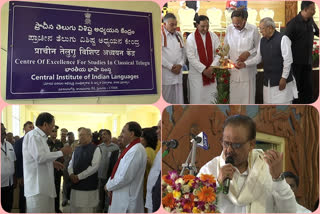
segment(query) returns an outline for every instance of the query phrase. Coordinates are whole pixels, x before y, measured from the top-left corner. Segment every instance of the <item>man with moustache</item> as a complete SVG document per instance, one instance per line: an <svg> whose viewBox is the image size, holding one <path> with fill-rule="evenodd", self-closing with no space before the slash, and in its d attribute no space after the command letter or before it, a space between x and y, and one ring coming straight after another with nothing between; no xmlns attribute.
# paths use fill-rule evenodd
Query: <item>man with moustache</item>
<svg viewBox="0 0 320 214"><path fill-rule="evenodd" d="M111 200L111 204L109 208L110 213L144 213L143 188L143 182L147 159L147 155L143 146L140 142L140 137L142 132L141 127L137 122L128 122L123 128L121 134L123 139L122 140L125 147L113 169L111 176L108 181L106 185L107 191L112 192L108 194L110 194Z"/></svg>
<svg viewBox="0 0 320 214"><path fill-rule="evenodd" d="M119 151L119 146L111 142L111 135L112 137L110 130L106 129L101 129L100 131L99 129L99 134L101 143L97 146L100 148L101 152L101 158L100 165L98 171L99 186L98 184L99 192L99 204L98 204L96 212L100 213L101 212L108 212L109 203L109 199L104 189L104 187L108 180L110 176L111 175L107 175L110 169L111 171L117 160L117 158L111 158L114 157L118 157Z"/></svg>
<svg viewBox="0 0 320 214"><path fill-rule="evenodd" d="M209 32L209 18L206 16L200 15L196 23L197 27L196 31L189 35L187 39L186 50L187 57L189 61L189 75L188 73L189 98L190 104L208 104L215 103L215 98L217 91L217 84L215 78L213 74L213 65L219 65L219 58L216 54L216 49L219 47L220 43L219 39L215 33Z"/></svg>
<svg viewBox="0 0 320 214"><path fill-rule="evenodd" d="M49 113L46 112L39 114L36 120L36 128L33 130L28 132L24 137L22 148L23 154L23 161L24 187L28 213L55 213L54 198L56 197L56 193L54 181L54 168L63 169L63 164L54 160L65 155L71 154L72 150L70 146L66 146L55 152L51 152L47 143L48 135L50 135L55 125L55 121L54 116Z"/></svg>
<svg viewBox="0 0 320 214"><path fill-rule="evenodd" d="M247 23L248 12L244 10L234 10L231 15L232 23L227 28L224 43L229 45L230 49L229 54L231 61L236 62L243 62L254 57L257 53L257 51L260 39L260 35L256 26ZM255 104L256 79L256 75L257 71L256 65L252 65L242 69L234 68L230 70L231 75L230 80L230 104Z"/></svg>
<svg viewBox="0 0 320 214"><path fill-rule="evenodd" d="M294 194L289 186L284 179L282 172L283 158L283 154L274 150L264 151L255 149L256 137L256 126L254 122L250 117L242 115L234 115L226 119L223 126L223 134L221 144L223 149L221 155L210 161L201 168L198 177L202 174L211 174L217 178L218 185L222 185L226 178L231 179L228 195L221 192L218 195L218 208L221 213L288 213L292 213L296 212L296 203ZM233 165L229 163L226 164L226 159L233 158Z"/></svg>
<svg viewBox="0 0 320 214"><path fill-rule="evenodd" d="M171 13L167 13L163 19L162 34L162 93L164 98L168 103L177 104L183 104L183 97L182 74L182 67L185 62L185 53L183 41L182 37L180 33L176 31L177 25L177 21L175 15Z"/></svg>
<svg viewBox="0 0 320 214"><path fill-rule="evenodd" d="M67 143L67 138L68 130L65 128L61 128L60 133L60 140L63 144Z"/></svg>
<svg viewBox="0 0 320 214"><path fill-rule="evenodd" d="M26 211L26 199L24 196L24 190L23 171L23 164L22 145L24 137L21 138L15 142L14 147L15 152L17 160L16 161L15 168L16 170L15 175L17 179L17 183L19 186L19 209L20 213L25 213ZM23 130L25 133L26 134L30 131L34 129L34 126L32 122L30 121L28 121L24 124L23 129Z"/></svg>
<svg viewBox="0 0 320 214"><path fill-rule="evenodd" d="M292 46L293 62L292 66L293 70L293 74L296 78L299 95L297 100L294 100L294 103L305 104L309 104L315 101L313 95L313 80L312 69L313 59L312 54L313 48L314 36L319 37L319 29L313 19L315 12L315 3L311 1L301 1L301 10L298 15L291 20L287 23L286 30L285 34L289 37L292 42Z"/></svg>

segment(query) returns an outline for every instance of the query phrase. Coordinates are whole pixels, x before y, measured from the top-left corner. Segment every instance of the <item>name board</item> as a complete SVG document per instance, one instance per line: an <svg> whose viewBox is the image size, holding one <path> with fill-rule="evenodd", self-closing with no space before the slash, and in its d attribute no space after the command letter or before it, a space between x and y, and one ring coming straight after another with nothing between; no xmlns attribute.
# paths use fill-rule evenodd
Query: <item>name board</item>
<svg viewBox="0 0 320 214"><path fill-rule="evenodd" d="M105 9L49 4L22 2L9 2L10 6L9 16L6 99L58 98L73 97L108 96L122 95L157 94L154 52L152 20L152 13Z"/></svg>

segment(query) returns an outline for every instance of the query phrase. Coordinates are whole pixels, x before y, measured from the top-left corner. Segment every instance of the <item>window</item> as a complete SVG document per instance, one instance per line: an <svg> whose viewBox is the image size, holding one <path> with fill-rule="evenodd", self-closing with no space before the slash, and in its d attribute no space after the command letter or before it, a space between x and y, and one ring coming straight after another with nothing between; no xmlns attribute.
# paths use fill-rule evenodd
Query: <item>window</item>
<svg viewBox="0 0 320 214"><path fill-rule="evenodd" d="M20 136L20 106L18 105L12 105L12 130L13 136L17 136L16 135Z"/></svg>

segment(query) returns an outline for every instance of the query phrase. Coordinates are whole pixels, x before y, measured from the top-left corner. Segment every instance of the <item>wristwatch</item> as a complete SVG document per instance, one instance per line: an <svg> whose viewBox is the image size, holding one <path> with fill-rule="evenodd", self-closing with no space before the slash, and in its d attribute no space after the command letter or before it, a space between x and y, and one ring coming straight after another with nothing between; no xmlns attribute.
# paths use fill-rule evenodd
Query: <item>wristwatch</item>
<svg viewBox="0 0 320 214"><path fill-rule="evenodd" d="M285 173L281 173L279 177L275 179L271 179L275 182L277 182L281 181L285 179L284 174Z"/></svg>

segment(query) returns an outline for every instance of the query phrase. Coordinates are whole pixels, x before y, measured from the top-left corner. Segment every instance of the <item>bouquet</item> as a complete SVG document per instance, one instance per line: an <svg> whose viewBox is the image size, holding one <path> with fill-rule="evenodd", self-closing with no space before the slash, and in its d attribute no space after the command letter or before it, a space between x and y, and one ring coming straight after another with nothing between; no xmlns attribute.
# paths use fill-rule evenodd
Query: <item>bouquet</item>
<svg viewBox="0 0 320 214"><path fill-rule="evenodd" d="M172 171L165 175L162 176L162 202L164 209L168 212L180 213L184 212L191 213L214 213L218 212L216 195L217 191L216 181L213 175L201 174L200 178L190 175L179 176L176 171Z"/></svg>

